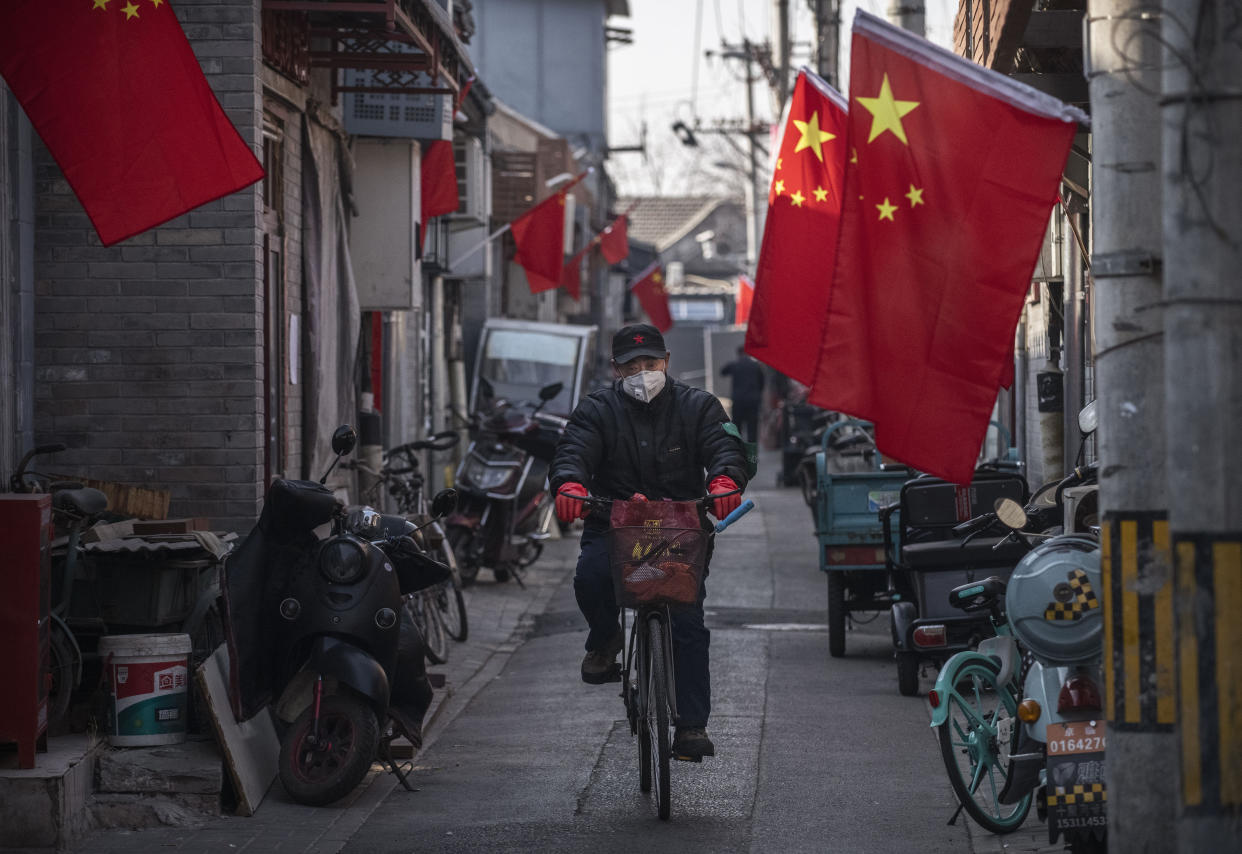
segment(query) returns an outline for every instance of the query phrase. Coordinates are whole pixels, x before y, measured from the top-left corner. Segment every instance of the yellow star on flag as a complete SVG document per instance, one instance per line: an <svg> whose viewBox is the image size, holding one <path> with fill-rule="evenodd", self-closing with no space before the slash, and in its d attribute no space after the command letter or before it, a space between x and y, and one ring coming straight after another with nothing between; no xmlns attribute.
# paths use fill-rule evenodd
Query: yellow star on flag
<svg viewBox="0 0 1242 854"><path fill-rule="evenodd" d="M900 119L919 106L919 102L896 100L893 95L887 73L884 73L879 94L873 98L859 97L855 98L872 114L872 123L868 139L868 144L885 131L890 131L908 146L908 141Z"/></svg>
<svg viewBox="0 0 1242 854"><path fill-rule="evenodd" d="M153 7L157 7L157 8L165 1L163 0L151 0Z"/></svg>
<svg viewBox="0 0 1242 854"><path fill-rule="evenodd" d="M796 191L790 196L792 203L796 206L802 206L803 202L805 198L800 191Z"/></svg>
<svg viewBox="0 0 1242 854"><path fill-rule="evenodd" d="M778 158L776 164L776 169L779 169L778 170L782 168L783 158Z"/></svg>
<svg viewBox="0 0 1242 854"><path fill-rule="evenodd" d="M776 194L779 195L784 192L784 184L783 180L778 180L775 182L774 189Z"/></svg>
<svg viewBox="0 0 1242 854"><path fill-rule="evenodd" d="M924 204L922 196L923 192L923 188L917 188L911 183L909 192L905 196L909 199L912 208L920 204Z"/></svg>
<svg viewBox="0 0 1242 854"><path fill-rule="evenodd" d="M121 9L125 13L127 21L128 20L138 17L139 11L137 6L132 1Z"/></svg>
<svg viewBox="0 0 1242 854"><path fill-rule="evenodd" d="M828 195L828 191L821 187L818 187L813 191L817 202L822 202L826 201Z"/></svg>
<svg viewBox="0 0 1242 854"><path fill-rule="evenodd" d="M814 152L818 160L823 161L822 148L822 143L835 138L834 134L820 129L818 122L818 114L816 110L807 122L793 120L793 123L802 134L794 149L794 153L810 147Z"/></svg>
<svg viewBox="0 0 1242 854"><path fill-rule="evenodd" d="M858 161L857 152L856 148L851 148L851 154L850 163L857 165Z"/></svg>
<svg viewBox="0 0 1242 854"><path fill-rule="evenodd" d="M652 275L652 279L654 283L659 284L663 281L663 277L661 273L657 271Z"/></svg>
<svg viewBox="0 0 1242 854"><path fill-rule="evenodd" d="M111 0L93 0L94 4L93 9L102 9L106 10L107 3Z"/></svg>
<svg viewBox="0 0 1242 854"><path fill-rule="evenodd" d="M898 207L890 204L887 196L882 203L875 206L879 211L879 219L882 220L887 219L891 221L894 221L893 213Z"/></svg>

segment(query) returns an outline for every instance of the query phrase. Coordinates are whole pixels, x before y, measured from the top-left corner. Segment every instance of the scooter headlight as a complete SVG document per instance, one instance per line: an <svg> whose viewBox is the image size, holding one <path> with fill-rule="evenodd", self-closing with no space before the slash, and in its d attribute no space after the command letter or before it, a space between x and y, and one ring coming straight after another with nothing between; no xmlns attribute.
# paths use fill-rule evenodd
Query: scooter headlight
<svg viewBox="0 0 1242 854"><path fill-rule="evenodd" d="M514 472L514 468L507 466L489 466L484 461L472 456L467 461L462 473L464 480L479 489L488 491L496 489L506 484Z"/></svg>
<svg viewBox="0 0 1242 854"><path fill-rule="evenodd" d="M324 578L334 584L351 584L361 579L366 574L367 560L366 545L353 537L339 536L325 542L319 553L319 569Z"/></svg>

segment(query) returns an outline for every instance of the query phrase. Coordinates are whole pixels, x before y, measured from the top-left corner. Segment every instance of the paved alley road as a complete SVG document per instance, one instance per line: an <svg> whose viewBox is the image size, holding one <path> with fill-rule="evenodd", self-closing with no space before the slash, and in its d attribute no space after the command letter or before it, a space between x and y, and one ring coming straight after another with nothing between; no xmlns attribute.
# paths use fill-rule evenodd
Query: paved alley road
<svg viewBox="0 0 1242 854"><path fill-rule="evenodd" d="M140 851L389 854L424 852L829 852L951 854L1058 851L1033 815L1019 832L1003 838L981 832L964 815L954 827L945 825L956 806L929 723L924 695L934 674L926 673L920 697L899 696L886 614L848 633L846 657L832 660L827 651L825 578L818 568L811 517L797 490L764 488L767 471L748 493L759 507L719 539L708 584L708 624L712 631L713 714L709 728L719 755L700 764L673 763L671 822L661 822L637 785L637 745L625 722L617 685L587 686L577 674L587 632L573 600L572 579L578 537L552 541L521 587L493 582L488 571L468 593L471 641L453 647L445 672L449 686L427 729L427 743L414 762L414 794L399 788L391 775L376 772L345 802L319 809L295 805L276 782L254 818L214 818L201 828L95 832L74 850L102 854Z"/></svg>

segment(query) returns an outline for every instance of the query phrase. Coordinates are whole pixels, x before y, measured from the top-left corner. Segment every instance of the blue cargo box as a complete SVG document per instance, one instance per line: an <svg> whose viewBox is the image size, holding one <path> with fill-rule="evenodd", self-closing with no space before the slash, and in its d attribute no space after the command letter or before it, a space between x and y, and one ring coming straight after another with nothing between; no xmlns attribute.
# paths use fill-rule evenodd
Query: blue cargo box
<svg viewBox="0 0 1242 854"><path fill-rule="evenodd" d="M911 477L906 470L896 471L833 473L826 471L825 453L817 454L817 480L816 533L819 541L821 570L880 569L885 567L883 529L877 514L881 507L899 500L901 487ZM896 547L900 529L898 514L894 511L893 528Z"/></svg>

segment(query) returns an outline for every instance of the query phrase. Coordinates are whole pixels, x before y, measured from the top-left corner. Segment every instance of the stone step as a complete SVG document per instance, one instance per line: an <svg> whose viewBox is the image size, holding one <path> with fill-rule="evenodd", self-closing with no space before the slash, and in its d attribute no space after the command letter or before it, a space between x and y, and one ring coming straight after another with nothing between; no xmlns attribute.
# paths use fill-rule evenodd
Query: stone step
<svg viewBox="0 0 1242 854"><path fill-rule="evenodd" d="M97 761L97 792L104 794L184 794L213 796L218 800L223 782L223 765L220 751L214 740L195 740L177 744L145 747L113 748L101 753Z"/></svg>
<svg viewBox="0 0 1242 854"><path fill-rule="evenodd" d="M164 826L177 827L196 827L205 824L208 819L220 815L219 792L212 794L134 794L97 793L91 800L90 809L94 827L108 829L138 829Z"/></svg>

